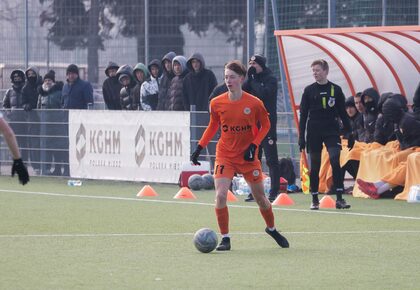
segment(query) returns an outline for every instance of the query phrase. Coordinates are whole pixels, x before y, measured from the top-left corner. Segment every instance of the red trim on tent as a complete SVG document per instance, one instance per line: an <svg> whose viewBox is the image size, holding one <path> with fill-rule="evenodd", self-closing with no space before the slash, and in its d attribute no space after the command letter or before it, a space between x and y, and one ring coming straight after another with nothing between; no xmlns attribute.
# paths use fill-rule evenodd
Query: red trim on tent
<svg viewBox="0 0 420 290"><path fill-rule="evenodd" d="M335 39L325 35L315 35L318 37L326 39L336 44L344 49L348 52L358 61L365 71L369 78L373 87L377 90L378 90L378 87L374 78L371 72L365 63L357 54L344 44Z"/></svg>
<svg viewBox="0 0 420 290"><path fill-rule="evenodd" d="M394 31L389 33L392 33L403 36L414 41L418 43L420 43L420 40L419 40L411 35L404 33L400 31Z"/></svg>
<svg viewBox="0 0 420 290"><path fill-rule="evenodd" d="M309 29L284 30L278 30L274 31L274 36L286 36L308 34L326 34L324 33L332 34L353 33L376 32L391 32L401 34L400 30L409 31L420 31L420 26L378 26L376 27L358 27L336 28Z"/></svg>
<svg viewBox="0 0 420 290"><path fill-rule="evenodd" d="M312 40L299 35L292 35L291 37L297 38L305 41L310 43L319 48L323 51L334 60L334 61L338 66L342 72L346 79L350 89L352 95L355 95L356 93L352 81L349 76L349 75L339 60L327 49L321 45Z"/></svg>
<svg viewBox="0 0 420 290"><path fill-rule="evenodd" d="M394 77L396 81L402 95L406 96L405 90L399 77L392 65L389 62L382 53L381 53L374 47L367 42L363 40L352 35L344 34L339 34L341 35L349 38L359 42L361 43L370 49L382 59L389 69Z"/></svg>

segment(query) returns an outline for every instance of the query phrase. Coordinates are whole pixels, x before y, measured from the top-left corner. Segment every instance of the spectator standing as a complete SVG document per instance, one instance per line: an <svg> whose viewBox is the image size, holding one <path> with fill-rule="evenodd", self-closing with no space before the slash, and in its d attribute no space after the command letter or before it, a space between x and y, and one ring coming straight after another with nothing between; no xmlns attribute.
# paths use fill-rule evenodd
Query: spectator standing
<svg viewBox="0 0 420 290"><path fill-rule="evenodd" d="M184 56L179 55L174 58L172 62L172 65L175 76L172 80L168 91L169 99L169 110L176 111L183 111L188 109L184 106L183 85L184 78L188 71L186 65L187 62Z"/></svg>
<svg viewBox="0 0 420 290"><path fill-rule="evenodd" d="M142 63L137 63L133 70L133 76L136 82L136 84L134 88L133 89L133 94L134 100L133 100L135 108L132 109L136 110L144 110L141 106L140 95L141 97L141 87L144 82L150 77L150 74L147 67Z"/></svg>
<svg viewBox="0 0 420 290"><path fill-rule="evenodd" d="M68 171L68 164L64 165L65 159L65 155L63 151L59 151L56 149L65 149L65 143L57 136L61 135L62 131L59 125L53 123L61 120L59 116L63 114L59 111L52 112L47 110L58 110L62 108L62 94L63 82L55 82L55 73L52 69L44 76L42 85L38 87L38 92L39 94L37 108L42 109L41 114L42 123L46 123L45 130L45 134L48 141L45 145L45 160L46 166L45 168L47 175L61 176L64 171ZM51 171L54 163L54 172Z"/></svg>
<svg viewBox="0 0 420 290"><path fill-rule="evenodd" d="M162 58L161 64L162 68L162 78L159 87L158 99L158 103L157 110L169 110L169 102L168 91L172 80L174 76L174 75L172 67L172 62L173 58L177 55L172 51L168 53Z"/></svg>
<svg viewBox="0 0 420 290"><path fill-rule="evenodd" d="M148 70L150 73L150 77L141 85L140 98L141 105L144 111L157 110L158 100L159 86L162 76L162 72L159 59L155 59L150 62L148 66Z"/></svg>
<svg viewBox="0 0 420 290"><path fill-rule="evenodd" d="M205 60L201 54L196 52L188 59L187 63L187 67L189 70L184 79L183 88L184 101L184 105L186 110L190 110L190 106L194 105L196 111L208 111L208 99L214 88L216 87L217 83L216 77L212 71L206 68L205 64Z"/></svg>
<svg viewBox="0 0 420 290"><path fill-rule="evenodd" d="M70 64L66 70L67 83L64 84L62 92L63 100L63 109L87 109L94 104L93 96L93 89L91 84L87 81L80 79L79 72L79 68L74 64Z"/></svg>
<svg viewBox="0 0 420 290"><path fill-rule="evenodd" d="M269 194L269 199L272 203L280 192L280 167L278 159L277 142L277 81L270 69L266 65L266 58L263 56L258 54L251 57L249 61L248 77L243 86L243 90L259 98L263 103L269 114L270 124L270 129L261 144L261 148L259 157L261 161L262 151L264 151L267 164L269 168L269 173L271 182L271 186ZM251 193L245 201L253 201L254 199Z"/></svg>
<svg viewBox="0 0 420 290"><path fill-rule="evenodd" d="M134 89L137 83L136 82L133 75L133 70L131 66L127 65L122 65L118 70L116 76L123 87L120 91L120 103L123 110L139 110L139 103L136 103L136 99L134 93Z"/></svg>
<svg viewBox="0 0 420 290"><path fill-rule="evenodd" d="M25 72L26 77L27 81L25 85L22 90L22 102L23 108L26 112L25 117L27 124L27 135L31 135L28 139L29 156L31 161L31 165L34 170L39 174L41 166L40 151L40 120L38 112L31 110L37 108L38 96L38 88L42 83L42 79L39 73L39 69L34 66L30 66Z"/></svg>
<svg viewBox="0 0 420 290"><path fill-rule="evenodd" d="M113 62L109 62L105 70L105 73L107 77L103 83L102 89L104 101L108 110L121 110L120 97L120 93L122 86L118 80L116 76L119 66Z"/></svg>
<svg viewBox="0 0 420 290"><path fill-rule="evenodd" d="M301 100L300 108L299 135L299 147L301 151L308 149L310 160L310 189L312 196L312 203L310 209L315 210L319 209L318 189L319 185L319 174L321 163L321 152L324 144L326 145L332 169L334 189L337 197L336 206L337 209L347 209L351 207L342 197L344 190L344 184L342 171L340 165L340 158L341 144L338 117L342 121L344 129L348 139L348 146L351 150L354 144L354 138L351 132L351 126L345 108L345 97L340 87L327 79L329 68L328 63L324 60L320 59L313 62L311 66L315 82L305 88Z"/></svg>

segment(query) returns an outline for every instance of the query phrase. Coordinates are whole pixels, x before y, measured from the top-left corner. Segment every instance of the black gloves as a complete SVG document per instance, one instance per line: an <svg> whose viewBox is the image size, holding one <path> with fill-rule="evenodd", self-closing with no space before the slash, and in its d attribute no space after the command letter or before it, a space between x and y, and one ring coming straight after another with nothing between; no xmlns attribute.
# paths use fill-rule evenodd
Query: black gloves
<svg viewBox="0 0 420 290"><path fill-rule="evenodd" d="M306 145L305 138L303 137L299 137L299 142L298 140L299 148L300 152L303 152L305 149Z"/></svg>
<svg viewBox="0 0 420 290"><path fill-rule="evenodd" d="M348 143L347 147L349 148L350 151L354 146L355 142L355 139L352 133L351 132L348 136L347 141L348 139Z"/></svg>
<svg viewBox="0 0 420 290"><path fill-rule="evenodd" d="M29 111L33 110L32 109L31 105L28 103L26 104L24 104L23 109L28 112Z"/></svg>
<svg viewBox="0 0 420 290"><path fill-rule="evenodd" d="M21 158L17 159L15 159L12 166L12 169L11 174L13 178L16 172L17 173L19 180L22 185L25 185L29 180L29 175L26 167L23 162Z"/></svg>
<svg viewBox="0 0 420 290"><path fill-rule="evenodd" d="M258 146L252 143L251 143L247 149L244 154L244 160L247 161L254 161L255 157L256 150Z"/></svg>
<svg viewBox="0 0 420 290"><path fill-rule="evenodd" d="M251 79L255 79L257 72L255 67L251 66L252 67L249 67L247 74L248 74L248 78Z"/></svg>
<svg viewBox="0 0 420 290"><path fill-rule="evenodd" d="M196 149L192 154L190 158L191 162L195 165L202 165L200 164L202 163L198 162L198 158L200 154L200 153L203 148L201 145L197 145Z"/></svg>

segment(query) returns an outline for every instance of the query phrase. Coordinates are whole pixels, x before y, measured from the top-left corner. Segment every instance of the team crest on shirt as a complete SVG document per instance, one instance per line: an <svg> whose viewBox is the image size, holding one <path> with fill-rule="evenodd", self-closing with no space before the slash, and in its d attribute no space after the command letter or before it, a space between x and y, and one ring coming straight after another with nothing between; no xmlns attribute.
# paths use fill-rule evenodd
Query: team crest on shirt
<svg viewBox="0 0 420 290"><path fill-rule="evenodd" d="M260 174L259 170L254 170L253 172L253 176L256 177L260 175Z"/></svg>
<svg viewBox="0 0 420 290"><path fill-rule="evenodd" d="M328 104L331 108L332 107L335 105L335 98L333 97L329 97Z"/></svg>
<svg viewBox="0 0 420 290"><path fill-rule="evenodd" d="M249 107L245 107L243 112L245 112L243 113L247 115L251 113L251 109Z"/></svg>

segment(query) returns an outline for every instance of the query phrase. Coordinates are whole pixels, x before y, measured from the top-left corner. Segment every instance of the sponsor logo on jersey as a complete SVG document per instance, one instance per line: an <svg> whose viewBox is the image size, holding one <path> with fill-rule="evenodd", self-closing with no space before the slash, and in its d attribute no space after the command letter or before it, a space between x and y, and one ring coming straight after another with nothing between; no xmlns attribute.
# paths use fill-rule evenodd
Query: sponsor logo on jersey
<svg viewBox="0 0 420 290"><path fill-rule="evenodd" d="M243 114L249 115L251 113L251 109L247 107L245 107L243 112L245 113Z"/></svg>
<svg viewBox="0 0 420 290"><path fill-rule="evenodd" d="M222 131L225 132L231 132L236 133L243 132L247 132L252 130L252 126L250 125L231 125L223 124L222 127Z"/></svg>

